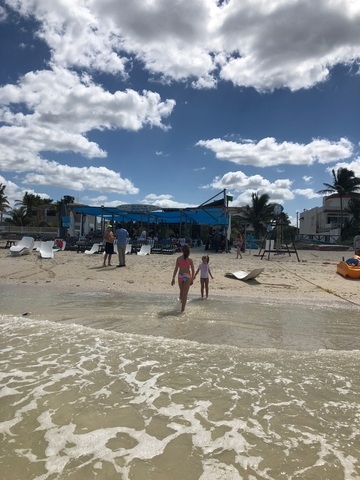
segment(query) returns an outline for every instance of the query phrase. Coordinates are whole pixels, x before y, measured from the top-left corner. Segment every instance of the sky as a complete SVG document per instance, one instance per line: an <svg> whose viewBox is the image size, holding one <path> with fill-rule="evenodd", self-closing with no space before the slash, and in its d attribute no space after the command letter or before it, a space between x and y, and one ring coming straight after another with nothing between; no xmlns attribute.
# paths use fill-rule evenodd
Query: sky
<svg viewBox="0 0 360 480"><path fill-rule="evenodd" d="M142 204L181 208L196 206L218 196L224 190L233 197L230 207L251 204L251 193L269 194L270 201L281 204L295 226L297 212L323 205L320 193L326 183L332 183L332 170L347 167L360 177L360 74L360 1L351 0L50 0L0 0L0 179L12 207L27 192L57 201L66 195L74 196L76 202L97 206L118 206L124 204Z"/></svg>

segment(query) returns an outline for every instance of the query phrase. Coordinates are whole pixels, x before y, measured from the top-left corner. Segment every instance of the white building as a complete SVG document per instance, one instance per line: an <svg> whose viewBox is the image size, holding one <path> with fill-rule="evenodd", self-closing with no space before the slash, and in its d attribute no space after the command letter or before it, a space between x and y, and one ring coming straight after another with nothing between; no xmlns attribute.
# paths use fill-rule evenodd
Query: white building
<svg viewBox="0 0 360 480"><path fill-rule="evenodd" d="M340 198L338 194L332 194L327 196L323 197L323 206L305 210L299 214L299 234L306 238L324 241L330 243L336 243L340 237L341 227L341 215ZM360 198L360 194L353 194L350 196L345 196L342 198L343 210L343 215L342 220L344 225L345 221L351 219L351 214L346 210L350 199L353 198Z"/></svg>

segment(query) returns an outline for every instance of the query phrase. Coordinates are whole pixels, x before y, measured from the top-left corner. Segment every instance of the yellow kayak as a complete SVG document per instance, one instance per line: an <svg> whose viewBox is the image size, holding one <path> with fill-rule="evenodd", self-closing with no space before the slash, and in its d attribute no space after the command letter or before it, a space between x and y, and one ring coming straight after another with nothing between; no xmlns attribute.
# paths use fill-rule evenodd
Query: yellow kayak
<svg viewBox="0 0 360 480"><path fill-rule="evenodd" d="M360 279L360 265L358 266L350 265L348 264L344 261L340 261L337 265L337 273L341 275L346 278L359 279Z"/></svg>

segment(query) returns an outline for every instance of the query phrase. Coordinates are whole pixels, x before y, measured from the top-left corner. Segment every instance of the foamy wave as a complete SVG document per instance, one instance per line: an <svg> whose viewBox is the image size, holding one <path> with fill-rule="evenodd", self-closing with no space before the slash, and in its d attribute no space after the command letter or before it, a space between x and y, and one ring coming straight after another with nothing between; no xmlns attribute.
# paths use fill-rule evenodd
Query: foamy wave
<svg viewBox="0 0 360 480"><path fill-rule="evenodd" d="M0 317L1 337L0 381L2 447L0 468L4 479L32 479L77 478L156 480L160 478L208 480L254 478L274 479L301 478L360 478L358 438L360 431L358 398L360 393L359 352L292 352L254 349L250 350L102 331L74 325L63 325L26 318Z"/></svg>

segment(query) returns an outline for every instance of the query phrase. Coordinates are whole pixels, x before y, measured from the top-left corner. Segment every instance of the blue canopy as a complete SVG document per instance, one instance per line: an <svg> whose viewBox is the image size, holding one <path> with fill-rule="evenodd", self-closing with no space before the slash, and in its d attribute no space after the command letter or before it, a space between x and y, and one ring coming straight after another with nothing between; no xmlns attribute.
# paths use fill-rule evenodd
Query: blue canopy
<svg viewBox="0 0 360 480"><path fill-rule="evenodd" d="M74 213L84 214L98 217L109 218L113 221L122 222L140 222L173 224L178 223L191 223L203 225L221 225L228 226L228 214L224 208L211 208L207 207L189 208L177 210L159 211L145 211L141 213L121 210L121 208L111 207L74 206L73 206L69 206Z"/></svg>

